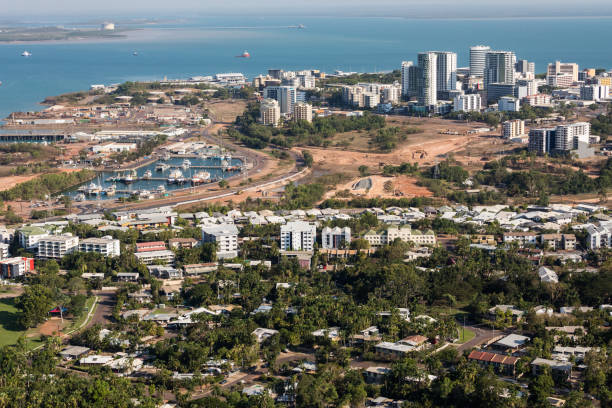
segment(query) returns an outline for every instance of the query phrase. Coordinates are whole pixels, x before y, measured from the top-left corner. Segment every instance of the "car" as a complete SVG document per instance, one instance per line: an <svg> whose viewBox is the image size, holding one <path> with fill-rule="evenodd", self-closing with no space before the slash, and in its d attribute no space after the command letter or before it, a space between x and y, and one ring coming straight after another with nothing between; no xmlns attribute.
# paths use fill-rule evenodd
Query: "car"
<svg viewBox="0 0 612 408"><path fill-rule="evenodd" d="M229 381L227 380L223 380L218 384L223 385L225 384Z"/></svg>

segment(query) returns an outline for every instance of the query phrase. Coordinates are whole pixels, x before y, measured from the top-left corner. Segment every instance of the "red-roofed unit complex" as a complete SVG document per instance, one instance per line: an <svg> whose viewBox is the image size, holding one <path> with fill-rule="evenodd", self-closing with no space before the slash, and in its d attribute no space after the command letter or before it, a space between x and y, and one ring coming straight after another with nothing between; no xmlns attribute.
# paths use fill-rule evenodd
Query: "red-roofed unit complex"
<svg viewBox="0 0 612 408"><path fill-rule="evenodd" d="M157 241L153 242L149 242L137 243L136 246L136 252L138 253L147 252L158 251L162 251L167 249L165 242L161 241Z"/></svg>
<svg viewBox="0 0 612 408"><path fill-rule="evenodd" d="M468 357L469 360L477 361L481 365L487 366L492 365L496 371L505 374L515 376L515 371L516 365L519 359L520 358L515 357L481 351L477 350L473 350Z"/></svg>

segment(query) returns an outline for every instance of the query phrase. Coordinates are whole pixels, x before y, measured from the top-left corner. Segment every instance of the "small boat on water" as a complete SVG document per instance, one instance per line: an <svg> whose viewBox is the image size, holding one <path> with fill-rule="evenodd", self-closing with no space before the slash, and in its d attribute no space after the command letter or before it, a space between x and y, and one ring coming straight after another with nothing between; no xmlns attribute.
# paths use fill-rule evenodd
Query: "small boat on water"
<svg viewBox="0 0 612 408"><path fill-rule="evenodd" d="M87 200L85 194L81 193L80 193L75 196L75 201L80 202Z"/></svg>
<svg viewBox="0 0 612 408"><path fill-rule="evenodd" d="M163 157L162 159L166 161L170 160L171 159L171 155L168 153L166 153Z"/></svg>
<svg viewBox="0 0 612 408"><path fill-rule="evenodd" d="M245 50L242 54L235 56L238 58L250 58L251 56L249 52Z"/></svg>
<svg viewBox="0 0 612 408"><path fill-rule="evenodd" d="M221 163L221 167L224 169L228 168L230 164L229 163L227 160L222 160Z"/></svg>
<svg viewBox="0 0 612 408"><path fill-rule="evenodd" d="M184 159L184 160L181 166L185 170L190 168L191 166L191 161L188 159Z"/></svg>
<svg viewBox="0 0 612 408"><path fill-rule="evenodd" d="M166 191L166 189L164 185L159 185L156 190L158 192L156 193L164 194Z"/></svg>
<svg viewBox="0 0 612 408"><path fill-rule="evenodd" d="M24 52L20 55L24 57L28 57L32 56L32 54L26 50L27 51L22 51Z"/></svg>
<svg viewBox="0 0 612 408"><path fill-rule="evenodd" d="M202 171L197 173L192 177L191 181L193 185L195 185L205 183L209 181L211 177L210 173L205 171Z"/></svg>
<svg viewBox="0 0 612 408"><path fill-rule="evenodd" d="M155 170L159 172L163 172L167 171L170 167L170 166L164 163L161 163L156 166Z"/></svg>
<svg viewBox="0 0 612 408"><path fill-rule="evenodd" d="M152 174L151 170L148 170L144 173L143 178L144 179L150 179L152 178Z"/></svg>

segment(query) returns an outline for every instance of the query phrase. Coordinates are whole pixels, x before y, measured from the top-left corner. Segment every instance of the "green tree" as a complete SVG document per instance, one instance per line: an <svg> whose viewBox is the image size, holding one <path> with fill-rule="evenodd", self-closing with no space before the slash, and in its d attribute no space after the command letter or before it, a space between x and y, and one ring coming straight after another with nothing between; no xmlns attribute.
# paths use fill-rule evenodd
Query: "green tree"
<svg viewBox="0 0 612 408"><path fill-rule="evenodd" d="M19 323L25 328L33 327L45 321L48 314L54 304L54 298L52 290L48 287L38 284L25 287L23 294L17 298L16 305L20 310Z"/></svg>

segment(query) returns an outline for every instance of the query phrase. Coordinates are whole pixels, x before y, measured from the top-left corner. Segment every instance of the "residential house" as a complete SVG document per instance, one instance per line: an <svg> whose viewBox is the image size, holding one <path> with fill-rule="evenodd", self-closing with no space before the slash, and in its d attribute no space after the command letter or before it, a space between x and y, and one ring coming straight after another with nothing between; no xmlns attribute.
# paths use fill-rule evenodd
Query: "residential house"
<svg viewBox="0 0 612 408"><path fill-rule="evenodd" d="M558 277L554 270L544 266L543 266L538 269L538 274L541 281L541 282L546 283L558 283Z"/></svg>
<svg viewBox="0 0 612 408"><path fill-rule="evenodd" d="M263 342L274 335L280 333L276 330L264 328L256 328L252 333L256 338L257 343L261 343Z"/></svg>

